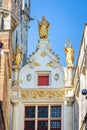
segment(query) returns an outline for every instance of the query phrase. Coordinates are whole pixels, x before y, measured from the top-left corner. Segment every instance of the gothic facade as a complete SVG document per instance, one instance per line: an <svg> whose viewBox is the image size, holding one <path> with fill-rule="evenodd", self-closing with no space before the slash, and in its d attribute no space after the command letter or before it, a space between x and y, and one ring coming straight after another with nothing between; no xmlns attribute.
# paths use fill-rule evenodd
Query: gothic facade
<svg viewBox="0 0 87 130"><path fill-rule="evenodd" d="M13 74L13 83L11 89L11 102L12 102L10 111L11 113L11 124L10 128L14 130L56 130L54 129L61 130L73 130L74 123L74 119L73 114L74 113L73 108L74 97L73 92L73 71L74 67L73 62L73 49L71 44L69 48L65 48L66 53L67 57L67 66L63 67L60 63L58 55L54 54L52 51L49 39L48 38L49 25L50 25L48 21L47 22L44 16L42 20L38 25L39 27L39 34L40 38L36 47L36 51L29 57L29 59L28 63L24 65L25 66L20 69L19 70L19 66L14 67Z"/></svg>
<svg viewBox="0 0 87 130"><path fill-rule="evenodd" d="M80 48L77 63L75 68L74 63L73 65L74 59L74 52L72 44L67 48L66 44L64 49L66 57L66 65L65 67L61 65L59 59L58 55L52 52L49 36L48 35L50 24L43 15L42 22L38 21L38 27L39 39L36 47L36 51L31 54L28 58L28 62L27 63L28 33L28 22L31 20L30 15L30 0L2 0L0 3L0 130L87 130L87 97L82 94L82 90L87 88L87 24L85 25L83 34Z"/></svg>

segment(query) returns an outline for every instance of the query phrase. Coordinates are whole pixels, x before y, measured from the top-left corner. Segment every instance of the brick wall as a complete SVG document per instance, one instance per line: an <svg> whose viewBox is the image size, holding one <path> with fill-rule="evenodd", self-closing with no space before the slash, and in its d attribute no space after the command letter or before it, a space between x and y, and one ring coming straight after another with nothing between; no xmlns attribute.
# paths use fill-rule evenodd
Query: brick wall
<svg viewBox="0 0 87 130"><path fill-rule="evenodd" d="M4 60L4 55L3 53L0 57L0 101L3 101L3 91L4 79L4 63L5 65Z"/></svg>
<svg viewBox="0 0 87 130"><path fill-rule="evenodd" d="M4 9L11 11L11 4L12 0L2 0L2 5Z"/></svg>
<svg viewBox="0 0 87 130"><path fill-rule="evenodd" d="M11 39L12 35L11 37L11 32L9 31L0 31L0 42L4 44L3 45L2 51L0 55L0 101L4 102L3 103L3 113L4 121L6 129L6 130L10 130L9 125L10 127L10 92L9 79L11 79L11 75L12 61L12 50Z"/></svg>
<svg viewBox="0 0 87 130"><path fill-rule="evenodd" d="M20 0L15 0L17 1L13 0L2 0L2 7L7 10L12 12L12 13L19 21L20 17Z"/></svg>

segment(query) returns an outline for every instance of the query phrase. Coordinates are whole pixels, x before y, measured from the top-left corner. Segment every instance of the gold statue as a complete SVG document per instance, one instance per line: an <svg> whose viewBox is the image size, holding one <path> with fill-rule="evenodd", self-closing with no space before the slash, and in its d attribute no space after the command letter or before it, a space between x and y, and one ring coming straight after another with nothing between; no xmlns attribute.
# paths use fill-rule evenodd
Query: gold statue
<svg viewBox="0 0 87 130"><path fill-rule="evenodd" d="M68 65L73 65L74 59L74 51L72 47L72 44L70 44L70 45L67 49L65 45L64 49L66 54L66 61Z"/></svg>
<svg viewBox="0 0 87 130"><path fill-rule="evenodd" d="M15 65L18 66L19 66L21 61L23 58L23 53L21 49L20 50L18 45L17 44L16 49L14 53L14 57Z"/></svg>
<svg viewBox="0 0 87 130"><path fill-rule="evenodd" d="M47 22L45 16L42 16L42 21L40 23L38 20L38 29L40 38L44 39L42 38L48 38L48 33L49 25L50 25L48 21Z"/></svg>

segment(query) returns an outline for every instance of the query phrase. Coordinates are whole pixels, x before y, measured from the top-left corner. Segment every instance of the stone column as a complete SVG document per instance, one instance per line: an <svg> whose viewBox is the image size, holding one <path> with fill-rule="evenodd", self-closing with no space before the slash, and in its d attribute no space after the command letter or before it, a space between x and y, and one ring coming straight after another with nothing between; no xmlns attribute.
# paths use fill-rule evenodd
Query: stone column
<svg viewBox="0 0 87 130"><path fill-rule="evenodd" d="M18 130L18 102L14 102L13 105L13 123L12 130Z"/></svg>
<svg viewBox="0 0 87 130"><path fill-rule="evenodd" d="M72 86L73 82L72 84L73 73L73 70L74 66L72 65L73 66L68 66L67 68L68 74L68 78L67 76L68 80L67 86L68 84L68 86Z"/></svg>
<svg viewBox="0 0 87 130"><path fill-rule="evenodd" d="M73 84L72 80L73 82L72 78L73 80L73 73L74 67L73 63L70 67L69 65L65 68L64 69L65 82L65 86L72 86Z"/></svg>
<svg viewBox="0 0 87 130"><path fill-rule="evenodd" d="M73 116L72 110L73 98L70 98L66 99L68 110L68 115L67 120L68 118L68 123L67 130L73 130L73 118L72 114Z"/></svg>
<svg viewBox="0 0 87 130"><path fill-rule="evenodd" d="M13 65L14 76L14 80L18 80L19 74L20 67L19 69L19 67L15 65L14 67Z"/></svg>
<svg viewBox="0 0 87 130"><path fill-rule="evenodd" d="M49 104L48 113L48 118L50 119L51 108ZM50 120L48 120L48 130L50 130L50 124L51 126L50 121Z"/></svg>
<svg viewBox="0 0 87 130"><path fill-rule="evenodd" d="M37 112L38 106L36 104L36 111L35 116L36 120L38 117L38 113ZM35 130L37 130L37 126L39 126L37 124L38 122L39 121L35 120Z"/></svg>
<svg viewBox="0 0 87 130"><path fill-rule="evenodd" d="M17 87L19 86L19 72L20 68L18 66L14 65L13 68L13 75L14 73L13 77L12 86Z"/></svg>

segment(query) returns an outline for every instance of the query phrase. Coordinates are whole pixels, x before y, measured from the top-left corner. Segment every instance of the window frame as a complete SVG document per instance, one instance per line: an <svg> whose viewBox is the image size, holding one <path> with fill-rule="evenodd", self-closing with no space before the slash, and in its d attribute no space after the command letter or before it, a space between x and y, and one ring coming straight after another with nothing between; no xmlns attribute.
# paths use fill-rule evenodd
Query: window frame
<svg viewBox="0 0 87 130"><path fill-rule="evenodd" d="M35 75L35 86L37 86L42 87L40 86L49 87L51 84L51 72L49 71L37 71ZM38 76L49 76L49 84L47 85L38 85Z"/></svg>
<svg viewBox="0 0 87 130"><path fill-rule="evenodd" d="M26 107L35 107L35 118L25 118L25 112L24 115L24 130L26 130L25 127L25 122L28 121L34 121L35 123L35 130L38 130L38 122L41 121L48 121L48 130L51 130L51 123L53 121L59 121L61 124L61 128L58 129L61 130L62 130L62 104L35 104L33 105L29 104L28 106L28 104L23 107L25 108ZM61 117L56 117L58 118L53 117L55 118L51 117L51 107L56 107L54 106L59 106L61 109ZM41 107L48 107L48 117L44 118L39 118L38 115L38 108ZM57 128L53 129L52 130L56 130ZM24 109L24 110L25 110L26 109ZM36 129L36 127L37 127L37 128Z"/></svg>

